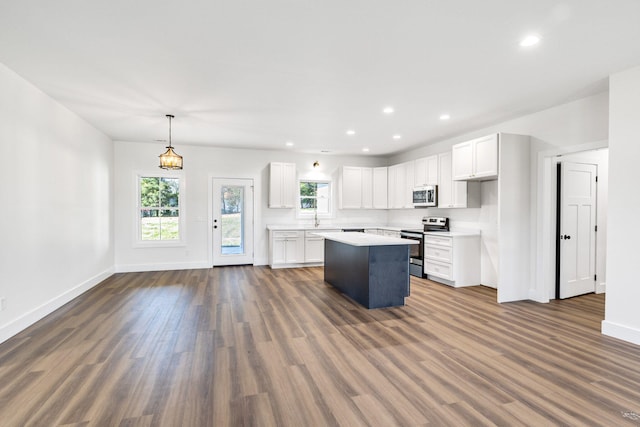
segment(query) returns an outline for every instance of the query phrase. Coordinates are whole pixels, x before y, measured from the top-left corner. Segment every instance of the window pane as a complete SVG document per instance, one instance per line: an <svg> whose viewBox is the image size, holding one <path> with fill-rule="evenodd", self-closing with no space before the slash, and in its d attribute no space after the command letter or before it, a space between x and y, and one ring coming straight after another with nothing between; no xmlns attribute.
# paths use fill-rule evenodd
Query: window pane
<svg viewBox="0 0 640 427"><path fill-rule="evenodd" d="M329 183L318 183L317 190L317 209L318 213L329 213L330 191Z"/></svg>
<svg viewBox="0 0 640 427"><path fill-rule="evenodd" d="M329 213L330 201L328 197L324 198L319 197L317 201L317 212L320 214L327 214Z"/></svg>
<svg viewBox="0 0 640 427"><path fill-rule="evenodd" d="M141 219L140 217L141 225L140 227L141 231L141 240L160 240L160 220L157 209L142 209L141 212Z"/></svg>
<svg viewBox="0 0 640 427"><path fill-rule="evenodd" d="M300 183L300 196L315 196L317 193L317 187L318 183L314 182L302 181Z"/></svg>
<svg viewBox="0 0 640 427"><path fill-rule="evenodd" d="M305 197L301 197L300 202L300 207L301 211L306 212L308 212L312 211L316 208L317 200L314 198Z"/></svg>
<svg viewBox="0 0 640 427"><path fill-rule="evenodd" d="M244 253L243 225L243 214L244 186L222 186L221 191L221 249L223 254L240 254Z"/></svg>
<svg viewBox="0 0 640 427"><path fill-rule="evenodd" d="M179 239L179 217L160 217L160 240L175 240Z"/></svg>
<svg viewBox="0 0 640 427"><path fill-rule="evenodd" d="M159 183L160 193L160 207L178 207L179 203L179 179L175 178L161 178Z"/></svg>
<svg viewBox="0 0 640 427"><path fill-rule="evenodd" d="M141 207L159 207L159 178L155 177L140 177L140 197Z"/></svg>

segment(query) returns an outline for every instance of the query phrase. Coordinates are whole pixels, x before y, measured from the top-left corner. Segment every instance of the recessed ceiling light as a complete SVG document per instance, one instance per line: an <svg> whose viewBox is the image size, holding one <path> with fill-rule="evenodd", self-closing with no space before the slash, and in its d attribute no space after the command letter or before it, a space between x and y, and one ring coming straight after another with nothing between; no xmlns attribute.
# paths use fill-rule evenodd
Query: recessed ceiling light
<svg viewBox="0 0 640 427"><path fill-rule="evenodd" d="M353 134L354 136L356 132L355 131L355 130L350 129L346 131L346 134L352 136Z"/></svg>
<svg viewBox="0 0 640 427"><path fill-rule="evenodd" d="M396 134L391 137L395 140L398 140L402 138L401 135L397 134Z"/></svg>
<svg viewBox="0 0 640 427"><path fill-rule="evenodd" d="M450 115L448 114L444 114L440 115L439 119L442 120L448 120L450 119Z"/></svg>
<svg viewBox="0 0 640 427"><path fill-rule="evenodd" d="M384 114L390 114L394 113L394 108L390 106L388 106L384 108L383 111Z"/></svg>
<svg viewBox="0 0 640 427"><path fill-rule="evenodd" d="M537 35L530 35L522 39L519 43L521 47L528 47L533 46L539 43L541 38Z"/></svg>
<svg viewBox="0 0 640 427"><path fill-rule="evenodd" d="M368 152L370 151L368 147L363 147L365 148L362 148L363 153L364 152Z"/></svg>
<svg viewBox="0 0 640 427"><path fill-rule="evenodd" d="M290 147L294 145L295 144L291 141L287 141L285 144L285 145Z"/></svg>

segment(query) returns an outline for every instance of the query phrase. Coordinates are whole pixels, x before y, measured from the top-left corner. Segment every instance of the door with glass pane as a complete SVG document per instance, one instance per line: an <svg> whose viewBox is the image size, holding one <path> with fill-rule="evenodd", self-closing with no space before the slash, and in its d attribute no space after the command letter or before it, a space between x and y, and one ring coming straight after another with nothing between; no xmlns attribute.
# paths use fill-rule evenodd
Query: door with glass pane
<svg viewBox="0 0 640 427"><path fill-rule="evenodd" d="M212 220L213 242L213 266L253 264L253 179L235 179L213 178L213 216Z"/></svg>

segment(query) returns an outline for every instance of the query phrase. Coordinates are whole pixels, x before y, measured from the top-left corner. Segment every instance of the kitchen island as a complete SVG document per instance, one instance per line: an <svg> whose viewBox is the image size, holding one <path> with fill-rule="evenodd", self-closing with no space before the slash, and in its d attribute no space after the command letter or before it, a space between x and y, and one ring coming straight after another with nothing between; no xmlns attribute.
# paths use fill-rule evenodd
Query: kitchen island
<svg viewBox="0 0 640 427"><path fill-rule="evenodd" d="M409 245L418 243L412 240L363 233L327 232L318 232L317 235L325 238L324 280L367 308L378 308L404 305L404 298L409 296Z"/></svg>

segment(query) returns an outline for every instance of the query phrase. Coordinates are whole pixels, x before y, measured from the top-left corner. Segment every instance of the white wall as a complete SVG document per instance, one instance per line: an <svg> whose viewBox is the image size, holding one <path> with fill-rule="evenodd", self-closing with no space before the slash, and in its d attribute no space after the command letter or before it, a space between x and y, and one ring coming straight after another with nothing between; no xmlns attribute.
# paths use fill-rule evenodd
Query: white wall
<svg viewBox="0 0 640 427"><path fill-rule="evenodd" d="M0 148L4 155L0 175L0 191L4 206L0 215L0 297L5 299L5 309L0 312L0 343L112 274L113 268L112 192L113 148L109 138L63 107L0 63Z"/></svg>
<svg viewBox="0 0 640 427"><path fill-rule="evenodd" d="M493 133L501 132L531 136L531 202L532 224L536 224L538 182L541 178L538 166L538 153L560 147L582 146L593 142L606 140L608 136L608 93L601 93L565 104L462 135L396 155L390 158L389 164L394 164L450 150L454 144ZM433 208L402 211L398 210L390 210L389 223L400 223L413 222L418 224L423 215L450 216L452 228L478 229L490 233L494 229L497 216L497 181L482 182L481 191L482 207L470 209L441 209ZM490 286L496 286L495 263L498 248L494 241L482 240L482 265L481 282ZM538 279L540 272L535 268L537 248L541 232L537 225L532 228L531 242L532 272L531 282L533 287L530 292L533 299L541 301L548 300L548 292Z"/></svg>
<svg viewBox="0 0 640 427"><path fill-rule="evenodd" d="M159 174L158 157L165 145L158 143L115 142L115 250L117 271L136 271L210 267L209 255L210 247L208 237L211 220L209 216L210 182L212 177L231 178L253 178L255 198L255 253L254 262L256 266L268 264L268 243L266 226L270 224L292 224L306 222L296 218L295 209L268 209L269 163L273 161L296 163L298 177L332 178L334 185L334 207L338 205L335 199L337 192L337 168L342 165L365 166L377 166L386 164L386 159L370 156L344 157L308 154L297 154L290 151L268 151L191 146L180 143L179 135L174 135L175 150L184 157L184 169L182 173L186 183L186 245L181 247L155 248L138 248L134 247L136 212L136 172ZM337 210L336 216L330 222L338 224L385 224L387 220L387 210ZM311 164L318 159L321 165L319 170L314 171Z"/></svg>
<svg viewBox="0 0 640 427"><path fill-rule="evenodd" d="M637 187L638 177L638 159L640 159L640 66L632 69L612 75L610 79L610 97L609 170L609 195L607 261L607 291L605 317L602 326L602 333L635 343L640 345L640 317L637 312L640 301L640 287L638 283L638 270L640 231L639 215L640 211L640 192Z"/></svg>

